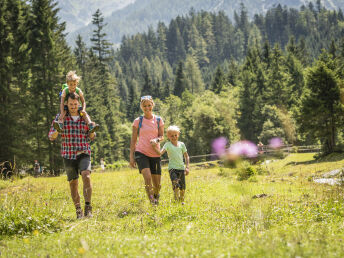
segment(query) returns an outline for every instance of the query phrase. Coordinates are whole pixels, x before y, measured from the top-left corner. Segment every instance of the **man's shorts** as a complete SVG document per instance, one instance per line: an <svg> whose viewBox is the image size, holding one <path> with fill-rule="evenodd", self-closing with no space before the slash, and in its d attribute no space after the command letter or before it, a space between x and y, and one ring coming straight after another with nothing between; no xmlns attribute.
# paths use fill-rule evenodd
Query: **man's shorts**
<svg viewBox="0 0 344 258"><path fill-rule="evenodd" d="M184 190L186 189L185 176L185 172L184 170L172 169L170 171L169 169L170 177L172 184L173 190L177 188L181 189L179 190Z"/></svg>
<svg viewBox="0 0 344 258"><path fill-rule="evenodd" d="M159 157L149 157L140 152L135 151L135 160L138 166L140 174L143 168L150 168L151 172L151 174L160 175L161 175L161 158Z"/></svg>
<svg viewBox="0 0 344 258"><path fill-rule="evenodd" d="M86 171L86 170L91 172L91 163L90 156L86 154L82 154L78 155L76 160L71 160L64 158L64 165L66 172L67 176L67 180L70 181L78 178L82 171Z"/></svg>

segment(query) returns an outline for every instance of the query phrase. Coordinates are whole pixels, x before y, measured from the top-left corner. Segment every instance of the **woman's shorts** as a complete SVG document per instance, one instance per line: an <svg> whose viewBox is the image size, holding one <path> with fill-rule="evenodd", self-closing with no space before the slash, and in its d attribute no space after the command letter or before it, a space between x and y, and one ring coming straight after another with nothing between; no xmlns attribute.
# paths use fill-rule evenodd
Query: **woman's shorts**
<svg viewBox="0 0 344 258"><path fill-rule="evenodd" d="M172 184L173 189L179 188L180 190L184 190L186 189L185 176L185 172L184 170L173 169L169 170L170 176L170 177Z"/></svg>
<svg viewBox="0 0 344 258"><path fill-rule="evenodd" d="M143 168L150 168L151 172L151 174L160 175L161 175L161 158L159 157L149 157L140 152L135 151L135 160L138 166L140 174Z"/></svg>
<svg viewBox="0 0 344 258"><path fill-rule="evenodd" d="M80 154L82 155L78 155L76 160L71 160L64 158L64 165L66 172L67 176L67 180L70 181L78 178L82 171L90 171L91 173L91 163L90 156L86 154Z"/></svg>

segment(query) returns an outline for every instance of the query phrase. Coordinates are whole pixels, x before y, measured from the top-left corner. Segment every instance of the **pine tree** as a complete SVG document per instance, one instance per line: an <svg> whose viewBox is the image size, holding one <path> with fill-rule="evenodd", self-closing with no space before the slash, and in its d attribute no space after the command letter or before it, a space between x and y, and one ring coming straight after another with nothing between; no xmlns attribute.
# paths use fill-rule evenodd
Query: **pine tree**
<svg viewBox="0 0 344 258"><path fill-rule="evenodd" d="M49 164L51 170L57 171L58 165L61 161L59 157L59 147L56 143L52 143L48 140L47 136L52 120L58 111L59 104L58 93L66 73L71 67L72 62L70 50L65 41L63 32L65 28L65 23L58 24L59 19L57 15L58 9L55 7L58 5L51 0L32 0L32 18L30 22L30 32L31 30L30 40L32 71L32 87L30 91L33 97L33 109L30 118L33 123L34 127L32 132L35 137L35 144L32 152L36 155L35 158L45 162L46 152L48 150Z"/></svg>
<svg viewBox="0 0 344 258"><path fill-rule="evenodd" d="M184 75L183 65L182 61L180 61L177 68L175 81L174 88L174 92L173 92L175 96L181 97L182 93L184 92L187 87L185 79L185 73Z"/></svg>
<svg viewBox="0 0 344 258"><path fill-rule="evenodd" d="M302 102L301 115L299 121L301 125L301 130L313 136L313 138L321 141L325 153L330 153L334 151L336 146L336 136L339 129L343 122L343 109L340 103L340 89L339 87L340 83L333 69L333 60L327 57L328 53L324 53L323 55L310 70L306 80L306 85L307 89ZM322 61L326 59L326 63Z"/></svg>
<svg viewBox="0 0 344 258"><path fill-rule="evenodd" d="M204 89L204 85L199 67L196 61L192 56L188 56L186 60L185 69L185 76L187 81L188 81L187 85L189 86L189 90L192 94L202 92Z"/></svg>
<svg viewBox="0 0 344 258"><path fill-rule="evenodd" d="M16 156L16 160L22 161L31 158L31 153L26 151L29 145L30 141L25 130L25 126L29 123L27 115L23 116L22 114L31 112L27 108L29 105L27 97L29 95L27 91L30 85L30 75L29 56L27 36L28 31L27 26L28 16L28 6L21 1L17 0L9 1L5 0L0 3L0 82L0 103L1 107L0 118L0 161L14 161L14 156Z"/></svg>
<svg viewBox="0 0 344 258"><path fill-rule="evenodd" d="M211 89L214 93L219 94L225 86L226 84L225 77L222 68L219 66L218 66L215 73L215 76L212 83L211 88Z"/></svg>

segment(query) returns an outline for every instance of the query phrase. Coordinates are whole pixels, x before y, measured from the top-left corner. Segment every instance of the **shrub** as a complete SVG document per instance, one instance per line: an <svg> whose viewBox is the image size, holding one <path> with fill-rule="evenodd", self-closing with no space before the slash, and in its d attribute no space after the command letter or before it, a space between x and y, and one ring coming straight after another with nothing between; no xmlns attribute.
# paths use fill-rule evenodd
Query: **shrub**
<svg viewBox="0 0 344 258"><path fill-rule="evenodd" d="M238 180L240 181L249 179L251 177L256 175L257 173L256 169L247 162L243 162L241 165L241 167L237 170Z"/></svg>
<svg viewBox="0 0 344 258"><path fill-rule="evenodd" d="M219 171L218 175L224 177L229 177L230 176L229 171L228 169L224 168L220 168Z"/></svg>

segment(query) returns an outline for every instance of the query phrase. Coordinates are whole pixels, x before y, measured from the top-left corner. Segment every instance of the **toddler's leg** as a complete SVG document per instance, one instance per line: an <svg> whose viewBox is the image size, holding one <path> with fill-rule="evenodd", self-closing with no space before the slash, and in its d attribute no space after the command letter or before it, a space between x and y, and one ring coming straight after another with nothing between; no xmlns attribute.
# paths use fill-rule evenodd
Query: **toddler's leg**
<svg viewBox="0 0 344 258"><path fill-rule="evenodd" d="M182 203L184 200L185 190L181 189L180 190L180 194L179 199Z"/></svg>
<svg viewBox="0 0 344 258"><path fill-rule="evenodd" d="M180 197L180 192L179 188L175 186L174 189L174 197L176 201L178 201Z"/></svg>
<svg viewBox="0 0 344 258"><path fill-rule="evenodd" d="M63 124L65 116L66 116L66 110L64 110L59 116L58 122Z"/></svg>

